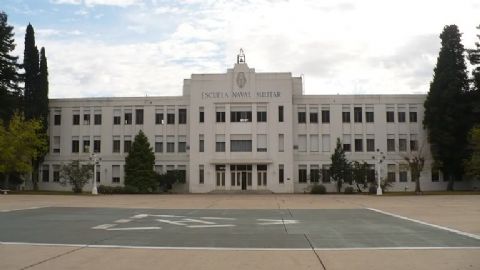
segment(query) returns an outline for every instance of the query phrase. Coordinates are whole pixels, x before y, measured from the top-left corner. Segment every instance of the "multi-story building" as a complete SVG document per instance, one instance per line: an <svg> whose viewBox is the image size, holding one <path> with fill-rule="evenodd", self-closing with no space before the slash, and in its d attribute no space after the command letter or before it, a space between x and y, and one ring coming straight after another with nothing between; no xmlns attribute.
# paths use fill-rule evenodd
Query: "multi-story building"
<svg viewBox="0 0 480 270"><path fill-rule="evenodd" d="M392 183L391 190L413 190L414 186L404 157L421 151L426 158L426 164L420 178L423 190L442 190L446 185L440 172L433 170L425 131L422 125L425 95L303 95L302 77L294 77L289 73L258 73L247 65L243 55L239 55L234 67L221 74L193 74L190 79L184 79L183 96L165 97L80 98L51 99L49 128L50 150L41 168L40 187L44 189L69 189L58 184L60 165L75 159L87 161L93 152L101 159L97 167L96 181L105 185L122 185L124 181L124 170L125 158L135 136L141 129L146 134L155 153L155 170L162 173L171 170L185 171L186 183L182 188L189 192L202 192L238 190L264 190L283 193L303 192L316 183L322 183L331 191L335 190L335 186L328 177L328 169L337 139L340 140L348 159L367 162L371 169L370 177L375 178L375 172Z"/></svg>

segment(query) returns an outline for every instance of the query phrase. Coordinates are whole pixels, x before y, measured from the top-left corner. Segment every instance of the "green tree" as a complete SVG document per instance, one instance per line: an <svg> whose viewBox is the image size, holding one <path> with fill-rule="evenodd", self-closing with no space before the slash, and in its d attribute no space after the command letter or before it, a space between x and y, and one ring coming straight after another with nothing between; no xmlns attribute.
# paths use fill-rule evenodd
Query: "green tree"
<svg viewBox="0 0 480 270"><path fill-rule="evenodd" d="M21 89L19 86L19 82L21 81L21 77L18 71L21 66L17 63L18 57L11 55L15 48L13 28L12 26L8 25L7 21L8 17L4 12L0 12L0 119L7 123L15 111L18 107L21 94Z"/></svg>
<svg viewBox="0 0 480 270"><path fill-rule="evenodd" d="M80 164L80 160L75 160L70 163L63 165L60 171L61 175L60 184L65 185L69 184L72 186L72 190L76 193L81 193L85 184L89 182L90 179L92 179L93 171L93 164L84 165Z"/></svg>
<svg viewBox="0 0 480 270"><path fill-rule="evenodd" d="M24 44L24 60L23 65L25 72L24 78L25 82L24 91L24 110L26 119L31 119L37 116L37 105L36 103L38 100L37 96L39 95L38 86L39 62L39 53L37 48L35 44L35 36L33 26L29 23L26 29L25 39Z"/></svg>
<svg viewBox="0 0 480 270"><path fill-rule="evenodd" d="M369 164L365 162L361 163L357 161L353 161L351 165L352 175L353 180L354 180L358 190L360 192L364 189L368 187L368 182Z"/></svg>
<svg viewBox="0 0 480 270"><path fill-rule="evenodd" d="M425 109L425 115L423 123L427 129L432 155L437 165L449 179L447 190L453 190L454 178L461 178L463 173L463 166L462 162L467 154L467 135L470 124L468 120L470 116L465 94L469 87L464 56L465 49L461 43L461 35L456 25L447 25L444 29L440 36L441 40L441 47L430 88L424 105Z"/></svg>
<svg viewBox="0 0 480 270"><path fill-rule="evenodd" d="M335 150L331 157L330 176L332 180L336 183L337 192L340 192L344 182L348 182L351 183L351 167L350 162L346 159L344 150L340 141L340 138L337 138L337 141Z"/></svg>
<svg viewBox="0 0 480 270"><path fill-rule="evenodd" d="M3 184L4 188L8 188L10 175L15 173L24 174L32 171L32 165L31 161L47 148L47 143L44 137L40 136L41 130L41 124L39 120L26 120L20 113L15 113L9 123L7 128L4 127L3 123L0 124L0 173L4 173L4 180Z"/></svg>
<svg viewBox="0 0 480 270"><path fill-rule="evenodd" d="M157 185L155 177L155 173L153 169L155 161L155 157L152 149L145 134L141 131L135 136L134 141L126 159L125 168L125 186L129 186L138 189L139 192L151 192L156 189Z"/></svg>
<svg viewBox="0 0 480 270"><path fill-rule="evenodd" d="M403 156L403 159L407 162L409 170L410 170L412 181L416 182L415 183L415 190L416 194L421 194L420 177L422 170L423 172L425 161L424 150L424 144L422 144L419 149L418 151L414 151L407 155Z"/></svg>
<svg viewBox="0 0 480 270"><path fill-rule="evenodd" d="M471 156L465 163L466 173L469 177L473 178L477 178L480 179L480 125L478 125L471 130L470 135L470 146L472 151L472 155Z"/></svg>
<svg viewBox="0 0 480 270"><path fill-rule="evenodd" d="M473 71L472 72L472 77L473 85L475 90L480 90L480 42L476 42L475 44L476 48L467 50L468 54L468 58L470 62L474 67ZM480 41L480 35L477 35L477 36ZM476 28L480 30L480 25Z"/></svg>

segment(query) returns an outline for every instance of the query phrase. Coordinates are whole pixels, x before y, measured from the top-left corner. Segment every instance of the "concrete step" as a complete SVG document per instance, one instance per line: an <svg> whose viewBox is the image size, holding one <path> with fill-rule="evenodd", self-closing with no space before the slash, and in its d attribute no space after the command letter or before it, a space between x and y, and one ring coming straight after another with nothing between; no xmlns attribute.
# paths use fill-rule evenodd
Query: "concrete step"
<svg viewBox="0 0 480 270"><path fill-rule="evenodd" d="M269 190L215 190L208 193L215 194L272 194L273 192Z"/></svg>

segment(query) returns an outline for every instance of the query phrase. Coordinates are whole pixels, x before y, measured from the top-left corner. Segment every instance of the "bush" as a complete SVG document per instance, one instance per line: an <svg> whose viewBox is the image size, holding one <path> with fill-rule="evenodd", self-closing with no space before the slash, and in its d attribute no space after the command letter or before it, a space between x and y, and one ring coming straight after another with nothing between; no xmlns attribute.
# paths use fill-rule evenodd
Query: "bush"
<svg viewBox="0 0 480 270"><path fill-rule="evenodd" d="M119 194L130 193L126 191L130 191L128 189L121 186L110 186L100 185L97 189L99 194Z"/></svg>
<svg viewBox="0 0 480 270"><path fill-rule="evenodd" d="M350 186L348 188L347 186L344 190L344 194L354 194L354 188Z"/></svg>
<svg viewBox="0 0 480 270"><path fill-rule="evenodd" d="M310 193L313 194L325 194L326 192L326 187L323 185L320 184L318 185L313 186Z"/></svg>
<svg viewBox="0 0 480 270"><path fill-rule="evenodd" d="M125 194L134 194L139 192L138 188L133 186L125 186L122 191Z"/></svg>
<svg viewBox="0 0 480 270"><path fill-rule="evenodd" d="M369 187L368 193L369 191L369 194L376 194L377 190L376 186L372 185Z"/></svg>

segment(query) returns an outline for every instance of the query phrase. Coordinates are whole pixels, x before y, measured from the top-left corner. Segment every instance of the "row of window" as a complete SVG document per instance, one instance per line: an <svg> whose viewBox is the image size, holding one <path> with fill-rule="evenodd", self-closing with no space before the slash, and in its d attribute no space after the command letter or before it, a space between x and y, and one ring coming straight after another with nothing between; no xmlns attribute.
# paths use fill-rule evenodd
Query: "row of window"
<svg viewBox="0 0 480 270"><path fill-rule="evenodd" d="M353 119L355 123L362 123L363 119L362 108L354 108L354 119ZM330 123L330 110L321 110L321 123ZM299 123L307 123L307 115L305 111L298 111L297 119ZM342 123L351 123L351 115L350 111L342 111ZM370 123L374 122L374 111L365 111L365 122ZM386 122L391 123L395 122L395 117L394 111L386 111ZM310 112L309 117L310 123L319 123L318 114L317 112ZM398 112L397 122L402 123L406 122L406 112ZM409 123L417 123L417 112L409 112Z"/></svg>

